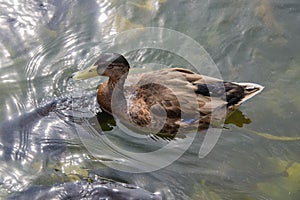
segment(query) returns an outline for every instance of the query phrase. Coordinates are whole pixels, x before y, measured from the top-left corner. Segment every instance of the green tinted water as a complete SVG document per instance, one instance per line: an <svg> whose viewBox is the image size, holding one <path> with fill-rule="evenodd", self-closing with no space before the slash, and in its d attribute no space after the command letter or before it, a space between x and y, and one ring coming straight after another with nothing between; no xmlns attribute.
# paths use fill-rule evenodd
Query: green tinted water
<svg viewBox="0 0 300 200"><path fill-rule="evenodd" d="M38 149L30 149L26 154L30 157L15 161L2 161L0 165L1 196L21 190L33 184L49 185L70 180L76 180L87 176L88 172L94 172L110 179L132 183L153 192L161 193L165 199L300 199L300 175L299 139L300 101L300 59L299 55L300 47L300 3L296 1L261 0L249 1L244 0L234 1L174 1L168 0L90 1L56 1L38 2L32 1L1 3L0 79L0 103L1 121L15 117L57 97L73 94L82 95L76 88L94 91L99 81L99 77L87 82L71 83L68 77L75 71L91 63L97 54L111 45L110 36L135 28L152 27L163 27L180 32L192 38L204 47L216 64L224 80L240 82L253 82L266 86L263 92L240 107L241 112L231 118L217 143L209 155L202 159L198 159L198 151L205 135L198 135L189 150L169 166L150 173L130 174L108 168L105 164L118 164L124 162L108 155L98 147L99 153L103 153L102 158L96 158L88 152L77 136L76 130L70 128L68 123L54 113L42 120L29 134L29 138L34 138L23 142L29 146L40 140L57 138L66 144L67 148L60 151L57 156L46 156ZM146 152L165 144L166 141L155 142L151 139L141 141L122 134L118 127L111 130L110 139L123 148L129 146L137 152ZM185 62L167 53L162 55L154 51L142 51L137 55L130 54L129 58L137 63L132 68L140 73L150 69L138 66L141 62L152 63L163 59L165 64L177 66ZM171 42L179 48L189 49L178 40ZM163 162L168 155L161 155L154 162ZM98 144L87 140L84 144L92 146ZM92 100L91 109L95 109Z"/></svg>

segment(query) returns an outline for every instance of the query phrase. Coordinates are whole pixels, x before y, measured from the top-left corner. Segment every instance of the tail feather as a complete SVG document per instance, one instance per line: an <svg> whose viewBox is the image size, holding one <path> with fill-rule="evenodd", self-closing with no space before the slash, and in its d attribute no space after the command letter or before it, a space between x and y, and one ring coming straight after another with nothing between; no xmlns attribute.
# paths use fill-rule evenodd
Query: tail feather
<svg viewBox="0 0 300 200"><path fill-rule="evenodd" d="M264 87L258 84L252 83L234 83L237 84L243 87L244 89L244 98L242 99L241 100L238 104L239 105L253 97L261 92L264 88Z"/></svg>
<svg viewBox="0 0 300 200"><path fill-rule="evenodd" d="M198 95L199 94L206 96L214 97L218 97L226 101L227 103L227 107L237 107L241 104L254 96L262 91L264 87L258 84L251 83L247 83L225 82L213 82L215 83L203 84L198 84L196 85L197 87L195 91Z"/></svg>

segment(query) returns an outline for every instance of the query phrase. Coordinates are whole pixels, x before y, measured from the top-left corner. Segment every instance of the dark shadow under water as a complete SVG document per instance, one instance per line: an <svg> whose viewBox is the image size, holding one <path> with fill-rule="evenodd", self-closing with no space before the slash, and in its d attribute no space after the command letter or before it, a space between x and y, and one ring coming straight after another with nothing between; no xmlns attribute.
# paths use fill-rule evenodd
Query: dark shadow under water
<svg viewBox="0 0 300 200"><path fill-rule="evenodd" d="M68 131L63 133L55 129L55 124L52 124L54 130L47 131L47 126L42 127L44 131L36 131L41 121L58 111L57 107L58 101L65 101L65 99L62 100L57 100L40 107L30 112L25 113L10 120L3 121L0 125L0 147L1 155L0 159L10 165L20 165L19 168L26 168L26 165L32 165L27 163L36 162L35 157L42 158L46 163L48 159L56 159L59 163L59 158L65 151L71 140L65 138L70 136ZM55 184L51 186L41 185L29 185L29 189L16 193L8 199L76 199L89 198L117 199L124 200L129 198L132 199L161 199L159 196L133 185L95 178L94 180L90 178L89 181L83 180L76 182L68 182L59 184ZM3 183L0 182L0 186L5 188L5 170L1 169ZM74 129L71 123L67 122L68 126L64 128ZM19 177L14 177L22 179L22 175ZM51 126L51 122L49 121L49 126Z"/></svg>

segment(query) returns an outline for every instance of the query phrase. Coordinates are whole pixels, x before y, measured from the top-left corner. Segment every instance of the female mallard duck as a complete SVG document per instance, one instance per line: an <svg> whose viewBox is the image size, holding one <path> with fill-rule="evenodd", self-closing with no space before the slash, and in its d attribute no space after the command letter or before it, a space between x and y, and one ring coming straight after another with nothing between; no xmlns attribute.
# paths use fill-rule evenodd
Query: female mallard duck
<svg viewBox="0 0 300 200"><path fill-rule="evenodd" d="M93 77L98 75L109 77L108 81L100 85L97 94L97 100L101 108L115 115L119 118L137 126L146 129L155 130L161 133L176 134L180 126L185 128L198 127L198 131L208 128L210 122L219 115L212 115L212 113L223 108L227 111L227 116L238 107L241 103L262 91L263 87L257 84L247 83L239 83L225 82L221 80L210 77L197 74L187 69L179 68L172 68L155 71L138 75L138 76L128 75L130 67L129 63L122 55L114 53L103 53L94 65L82 71L76 72L73 76L74 80L79 80Z"/></svg>

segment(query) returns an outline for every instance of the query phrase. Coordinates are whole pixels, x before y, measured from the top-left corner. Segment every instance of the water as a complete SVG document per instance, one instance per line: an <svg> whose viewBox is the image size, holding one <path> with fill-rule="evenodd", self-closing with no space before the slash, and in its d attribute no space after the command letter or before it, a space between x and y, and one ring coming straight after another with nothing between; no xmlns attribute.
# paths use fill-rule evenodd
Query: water
<svg viewBox="0 0 300 200"><path fill-rule="evenodd" d="M14 120L19 116L55 99L72 97L74 101L71 108L63 108L58 112L51 112L49 116L31 122L24 128L18 128L17 124L11 125L6 134L15 136L10 139L1 139L1 145L12 146L12 153L5 157L5 152L1 149L0 180L0 196L3 198L34 185L47 185L81 179L95 173L106 178L137 185L149 191L161 194L164 199L300 199L300 190L299 124L300 98L299 93L300 59L299 55L300 45L300 3L294 0L284 1L272 0L240 1L172 1L168 0L124 1L107 0L103 1L33 1L27 0L22 2L1 2L0 61L0 119L2 123L10 125L6 120ZM124 31L147 27L162 27L177 31L190 37L203 46L216 64L220 73L224 80L258 83L266 87L263 92L240 107L241 113L237 113L232 120L237 125L227 124L214 148L205 158L199 159L198 154L204 135L190 135L186 138L174 142L172 147L179 149L188 143L190 138L196 136L191 147L178 159L167 166L148 173L128 173L124 171L134 168L138 171L143 171L152 163L154 167L163 164L175 151L170 151L148 160L144 165L127 156L112 153L110 144L93 142L93 137L102 137L81 127L96 124L93 120L83 121L95 115L97 109L93 92L104 78L95 78L88 81L74 82L69 78L72 73L92 63L100 52L112 49L120 51L131 46L127 41L136 41L139 35L123 38L118 46L114 36ZM139 51L132 51L125 54L130 61L134 72L142 72L173 65L190 67L189 62L169 52L150 49L143 49ZM147 153L166 145L169 141L134 137L123 134L121 127L112 126L112 130L104 134L119 147L137 153ZM188 44L181 40L169 41L170 48L190 52ZM115 170L115 166L124 167L123 171ZM70 114L75 115L75 119L69 118ZM191 58L199 56L189 54ZM149 63L145 67L140 63ZM143 45L146 41L138 41Z"/></svg>

